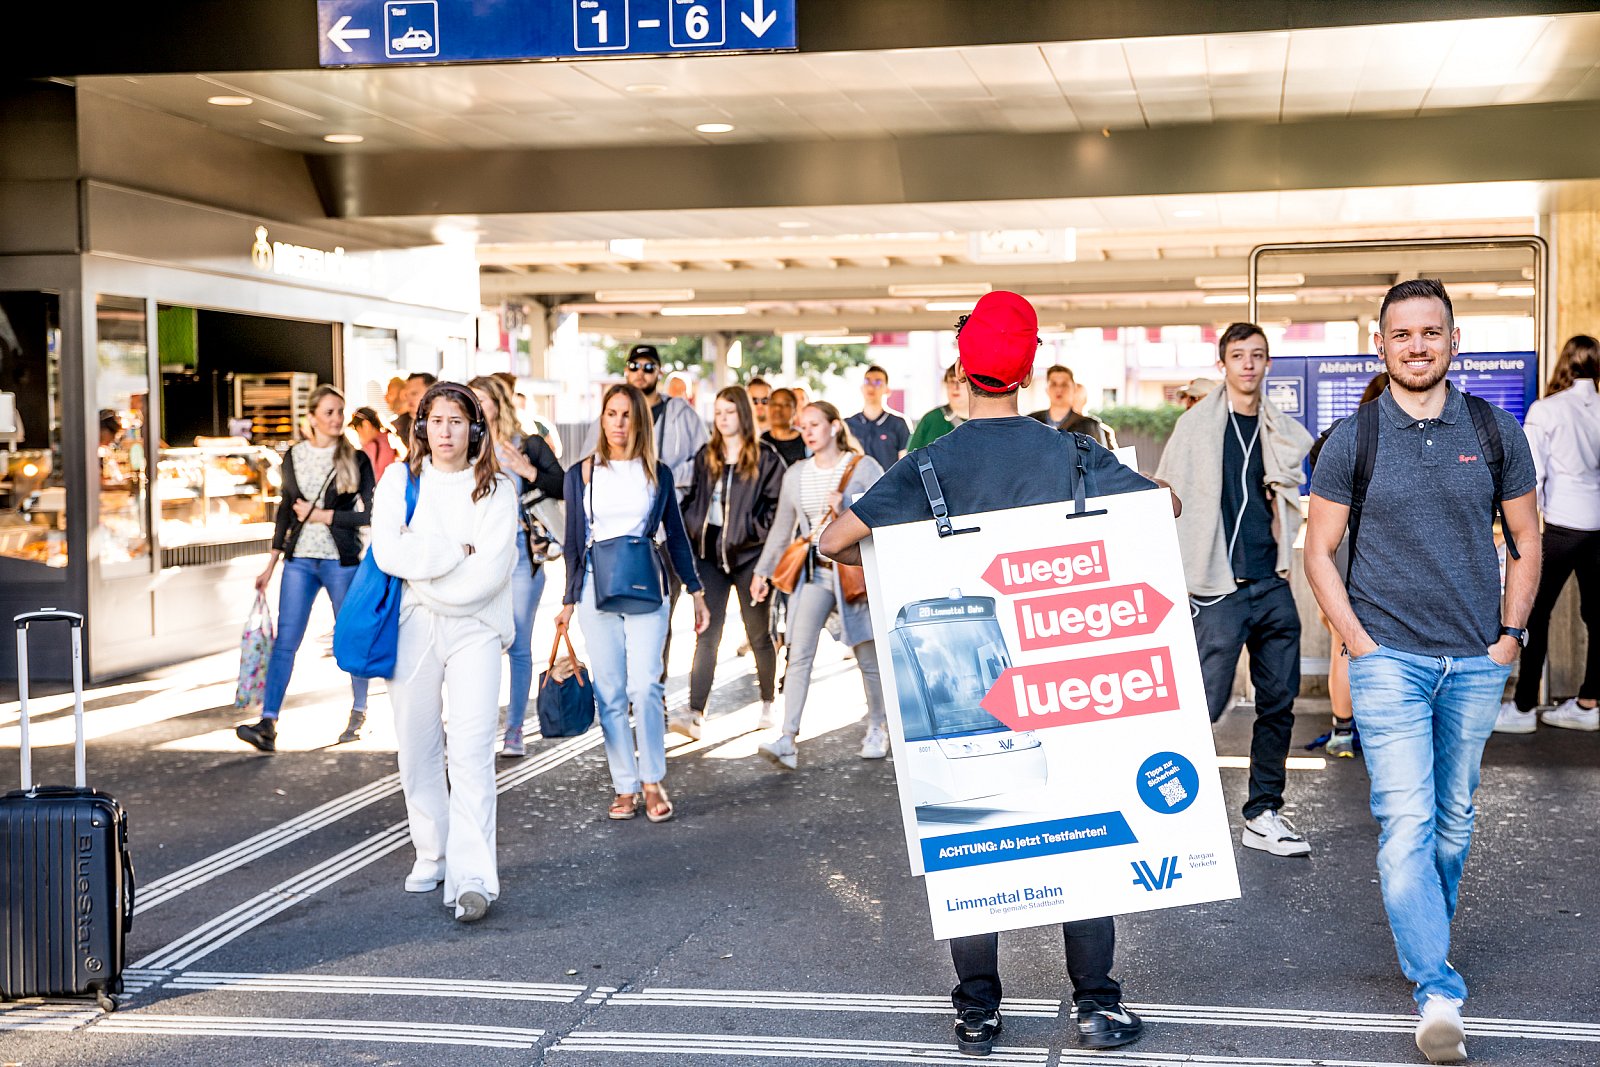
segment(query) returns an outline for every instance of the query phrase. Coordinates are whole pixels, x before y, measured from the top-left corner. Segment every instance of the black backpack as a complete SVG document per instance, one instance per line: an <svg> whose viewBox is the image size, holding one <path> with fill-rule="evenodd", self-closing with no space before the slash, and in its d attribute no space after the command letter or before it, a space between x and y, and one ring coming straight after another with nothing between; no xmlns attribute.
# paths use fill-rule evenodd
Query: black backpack
<svg viewBox="0 0 1600 1067"><path fill-rule="evenodd" d="M1348 522L1349 568L1353 569L1356 542L1366 495L1376 464L1380 425L1380 415L1378 398L1361 405L1355 414L1357 443ZM1491 473L1493 485L1493 513L1500 521L1508 554L1514 559L1520 559L1520 553L1503 511L1504 447L1493 405L1479 397L1463 393L1485 461ZM1318 446L1339 422L1335 422L1318 442ZM1314 467L1318 450L1314 449L1311 460Z"/></svg>

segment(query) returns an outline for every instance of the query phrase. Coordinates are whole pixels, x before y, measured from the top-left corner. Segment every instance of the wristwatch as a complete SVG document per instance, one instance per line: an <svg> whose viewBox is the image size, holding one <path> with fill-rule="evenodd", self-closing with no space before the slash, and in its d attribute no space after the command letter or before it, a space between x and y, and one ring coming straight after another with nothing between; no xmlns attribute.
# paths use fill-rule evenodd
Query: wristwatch
<svg viewBox="0 0 1600 1067"><path fill-rule="evenodd" d="M1500 633L1501 636L1509 636L1516 640L1521 647L1526 647L1528 639L1526 629L1507 626L1502 626Z"/></svg>

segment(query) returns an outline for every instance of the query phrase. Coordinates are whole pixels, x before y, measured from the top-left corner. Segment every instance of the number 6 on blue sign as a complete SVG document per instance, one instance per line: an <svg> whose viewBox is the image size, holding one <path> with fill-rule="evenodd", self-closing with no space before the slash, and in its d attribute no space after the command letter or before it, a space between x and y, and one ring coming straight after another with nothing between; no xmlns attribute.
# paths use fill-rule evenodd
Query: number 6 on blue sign
<svg viewBox="0 0 1600 1067"><path fill-rule="evenodd" d="M630 24L627 0L574 0L574 48L578 51L624 50L628 49Z"/></svg>
<svg viewBox="0 0 1600 1067"><path fill-rule="evenodd" d="M669 0L671 12L670 33L670 44L676 48L709 47L724 45L726 37L726 23L725 0Z"/></svg>

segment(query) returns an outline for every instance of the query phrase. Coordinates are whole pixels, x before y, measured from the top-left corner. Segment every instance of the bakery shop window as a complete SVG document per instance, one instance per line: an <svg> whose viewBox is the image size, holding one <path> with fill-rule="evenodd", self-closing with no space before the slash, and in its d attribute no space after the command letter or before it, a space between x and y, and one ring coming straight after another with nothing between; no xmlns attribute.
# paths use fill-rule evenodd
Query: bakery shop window
<svg viewBox="0 0 1600 1067"><path fill-rule="evenodd" d="M62 417L60 299L53 293L0 291L0 564L18 560L42 568L66 568L68 561L68 543L65 472L62 454Z"/></svg>
<svg viewBox="0 0 1600 1067"><path fill-rule="evenodd" d="M99 480L99 528L92 543L105 574L149 572L150 564L150 450L146 418L150 388L147 311L143 299L101 296L97 301L96 431Z"/></svg>

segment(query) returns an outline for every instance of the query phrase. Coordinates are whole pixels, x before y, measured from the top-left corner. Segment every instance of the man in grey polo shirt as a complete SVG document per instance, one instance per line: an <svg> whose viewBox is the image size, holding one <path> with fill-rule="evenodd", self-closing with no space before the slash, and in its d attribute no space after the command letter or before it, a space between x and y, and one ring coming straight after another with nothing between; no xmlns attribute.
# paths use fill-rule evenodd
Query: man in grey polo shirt
<svg viewBox="0 0 1600 1067"><path fill-rule="evenodd" d="M1503 454L1501 488L1504 523L1521 554L1508 560L1502 605L1494 526L1493 446L1480 440L1467 399L1445 377L1460 342L1449 297L1439 282L1421 278L1392 287L1382 303L1374 344L1390 375L1390 388L1378 398L1377 446L1346 586L1333 555L1345 532L1356 488L1359 416L1346 419L1329 435L1314 471L1304 565L1319 602L1349 655L1352 699L1371 784L1371 808L1380 825L1378 863L1383 897L1402 970L1413 983L1420 1015L1415 1042L1432 1063L1456 1062L1466 1057L1460 1009L1467 985L1449 962L1450 927L1474 823L1473 801L1484 745L1491 733L1538 583L1540 550L1534 467L1526 438L1512 415L1491 407Z"/></svg>

